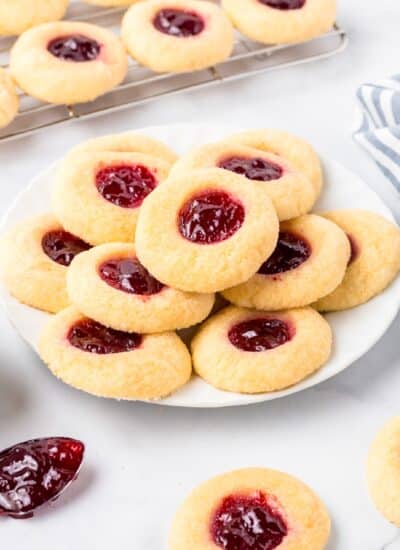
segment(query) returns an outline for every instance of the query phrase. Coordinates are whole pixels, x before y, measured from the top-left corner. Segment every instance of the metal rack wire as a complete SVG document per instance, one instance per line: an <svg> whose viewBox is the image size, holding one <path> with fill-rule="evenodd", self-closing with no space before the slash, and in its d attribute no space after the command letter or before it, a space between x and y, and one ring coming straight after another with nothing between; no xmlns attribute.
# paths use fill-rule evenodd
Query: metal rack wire
<svg viewBox="0 0 400 550"><path fill-rule="evenodd" d="M9 140L36 132L41 129L75 119L92 117L105 112L110 112L151 101L167 95L203 87L260 73L329 57L344 50L348 42L347 33L336 24L331 31L312 40L298 44L267 46L249 40L237 33L234 50L230 58L215 66L196 72L180 74L157 74L131 60L127 76L121 85L92 102L73 105L74 106L47 104L39 101L20 92L21 105L19 114L9 126L0 130L0 141ZM124 10L95 8L81 2L72 4L67 17L100 25L113 30L118 30ZM8 64L9 52L14 39L4 38L0 40L0 64L5 68Z"/></svg>

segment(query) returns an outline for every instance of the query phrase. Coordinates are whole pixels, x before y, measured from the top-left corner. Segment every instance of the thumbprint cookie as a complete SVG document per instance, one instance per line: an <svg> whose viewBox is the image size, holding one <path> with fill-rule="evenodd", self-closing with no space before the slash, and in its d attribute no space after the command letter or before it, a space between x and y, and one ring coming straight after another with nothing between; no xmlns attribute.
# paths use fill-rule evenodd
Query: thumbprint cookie
<svg viewBox="0 0 400 550"><path fill-rule="evenodd" d="M214 295L188 293L165 286L152 276L137 259L133 245L122 243L111 243L96 247L83 254L72 263L68 271L67 282L69 296L72 302L82 313L106 326L119 330L130 332L151 333L186 328L202 321L209 315L214 303Z"/></svg>
<svg viewBox="0 0 400 550"><path fill-rule="evenodd" d="M139 153L77 152L68 156L60 166L53 193L53 208L58 218L68 230L94 245L110 242L130 242L134 240L135 230L140 209L144 200L168 175L170 168L170 163L149 155Z"/></svg>
<svg viewBox="0 0 400 550"><path fill-rule="evenodd" d="M250 308L269 310L278 310L309 305L321 297L327 295L341 283L345 275L351 252L350 243L345 233L334 223L320 216L310 214L282 223L280 229L278 243L272 255L267 258L258 271L249 281L223 292L223 296L229 301L239 306Z"/></svg>
<svg viewBox="0 0 400 550"><path fill-rule="evenodd" d="M82 315L78 310L71 306L51 318L41 334L39 345L39 354L53 374L69 385L96 396L120 399L158 399L170 394L188 382L191 375L191 359L187 348L174 332L148 335L118 331L104 326Z"/></svg>
<svg viewBox="0 0 400 550"><path fill-rule="evenodd" d="M222 0L222 5L230 17L236 28L245 35L256 41L266 44L276 44L302 42L316 37L330 30L335 22L336 14L336 0Z"/></svg>
<svg viewBox="0 0 400 550"><path fill-rule="evenodd" d="M210 318L200 327L191 344L194 369L199 376L215 387L227 391L252 394L280 390L296 384L320 368L329 358L332 345L332 336L330 326L321 315L311 308L296 309L277 312L255 311L229 306Z"/></svg>
<svg viewBox="0 0 400 550"><path fill-rule="evenodd" d="M203 146L182 157L174 166L171 174L183 174L188 171L201 168L216 167L235 173L241 176L246 184L250 182L264 187L271 199L276 210L279 220L285 220L290 219L306 213L311 209L317 198L317 192L308 178L293 165L285 159L269 152L265 152L251 147L236 145L232 143L218 143Z"/></svg>
<svg viewBox="0 0 400 550"><path fill-rule="evenodd" d="M65 22L47 23L33 28L23 33L16 41L11 51L10 66L12 75L21 89L30 95L46 102L61 104L72 104L94 100L120 83L125 77L127 70L127 56L121 41L109 30L87 23L64 21Z"/></svg>
<svg viewBox="0 0 400 550"><path fill-rule="evenodd" d="M388 421L378 433L371 446L368 457L367 466L367 478L370 495L377 508L382 514L387 519L400 528L400 417L396 417Z"/></svg>
<svg viewBox="0 0 400 550"><path fill-rule="evenodd" d="M251 277L258 269L265 258L265 249L269 255L274 249L277 241L279 225L275 211L266 191L261 188L243 185L242 177L216 168L195 171L169 178L167 182L156 189L146 200L141 209L136 232L136 247L138 258L153 276L168 286L191 292L211 293L232 286L232 281L243 282Z"/></svg>
<svg viewBox="0 0 400 550"><path fill-rule="evenodd" d="M0 68L0 128L7 126L15 117L17 115L19 107L19 100L15 85L8 73L5 70Z"/></svg>
<svg viewBox="0 0 400 550"><path fill-rule="evenodd" d="M317 196L320 194L323 184L323 177L321 164L318 155L310 144L305 140L285 131L274 129L261 129L257 130L251 130L232 135L225 140L236 144L258 149L265 152L274 154L287 160L301 172L305 174L314 186Z"/></svg>
<svg viewBox="0 0 400 550"><path fill-rule="evenodd" d="M65 14L68 4L68 0L4 0L0 2L0 35L17 35L34 26L44 23L61 19Z"/></svg>
<svg viewBox="0 0 400 550"><path fill-rule="evenodd" d="M330 536L330 518L324 505L317 495L307 486L292 476L278 471L264 468L249 468L229 472L215 477L196 488L186 499L178 510L173 521L169 539L169 550L324 550Z"/></svg>
<svg viewBox="0 0 400 550"><path fill-rule="evenodd" d="M351 308L366 302L381 292L395 279L400 269L400 229L395 225L381 216L371 212L354 209L344 209L324 213L324 217L334 222L347 234L351 247L351 255L345 276L342 282L333 292L317 301L314 305L319 311L333 311Z"/></svg>
<svg viewBox="0 0 400 550"><path fill-rule="evenodd" d="M124 16L122 24L122 38L128 51L135 60L157 72L185 72L203 69L223 61L231 54L233 47L233 28L229 19L220 7L208 1L190 0L149 0L133 5Z"/></svg>
<svg viewBox="0 0 400 550"><path fill-rule="evenodd" d="M3 281L11 294L19 301L33 307L50 312L57 312L69 305L66 286L66 278L67 268L77 254L89 249L90 245L65 230L53 216L49 214L38 216L20 223L2 237L0 245L0 261Z"/></svg>

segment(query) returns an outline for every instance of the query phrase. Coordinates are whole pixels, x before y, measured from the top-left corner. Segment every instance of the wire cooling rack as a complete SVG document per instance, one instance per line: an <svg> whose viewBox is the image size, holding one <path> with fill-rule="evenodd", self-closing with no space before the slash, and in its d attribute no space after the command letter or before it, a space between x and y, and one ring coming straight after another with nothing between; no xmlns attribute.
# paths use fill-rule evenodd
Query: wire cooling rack
<svg viewBox="0 0 400 550"><path fill-rule="evenodd" d="M79 118L86 118L155 100L161 97L180 92L199 88L263 72L329 57L344 50L348 42L347 33L336 24L329 32L312 40L296 44L266 46L249 40L241 35L237 34L234 50L230 58L219 64L204 70L181 74L157 74L131 60L127 76L123 83L111 91L94 101L71 106L49 104L41 102L20 92L20 112L11 124L0 130L0 141L8 140L33 133L41 129ZM78 2L72 4L67 15L68 19L86 21L105 27L118 32L121 20L125 10L97 8ZM9 51L15 39L4 38L0 40L0 66L8 67Z"/></svg>

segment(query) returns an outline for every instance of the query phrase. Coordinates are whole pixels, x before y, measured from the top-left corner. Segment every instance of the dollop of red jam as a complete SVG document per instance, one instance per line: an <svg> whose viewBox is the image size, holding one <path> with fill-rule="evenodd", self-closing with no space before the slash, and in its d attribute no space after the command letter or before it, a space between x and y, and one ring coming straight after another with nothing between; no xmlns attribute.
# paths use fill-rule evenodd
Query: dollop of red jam
<svg viewBox="0 0 400 550"><path fill-rule="evenodd" d="M351 253L350 258L348 264L349 265L355 261L359 255L360 252L359 247L356 241L352 235L347 234L351 249Z"/></svg>
<svg viewBox="0 0 400 550"><path fill-rule="evenodd" d="M54 230L45 234L42 239L42 248L46 255L55 262L64 266L69 266L76 255L91 248L91 246L82 240L68 232L61 230Z"/></svg>
<svg viewBox="0 0 400 550"><path fill-rule="evenodd" d="M188 37L200 34L205 29L205 23L202 17L198 14L194 12L172 8L167 8L159 11L156 15L153 21L154 27L162 33L177 37Z"/></svg>
<svg viewBox="0 0 400 550"><path fill-rule="evenodd" d="M137 258L122 258L120 259L111 259L101 264L99 268L99 273L101 277L107 284L116 289L127 293L147 296L159 293L165 286L154 278L140 262Z"/></svg>
<svg viewBox="0 0 400 550"><path fill-rule="evenodd" d="M85 319L78 322L71 327L68 333L67 338L71 345L85 352L99 354L108 354L132 351L140 347L142 342L142 336L136 333L128 333L112 329L104 326L90 319Z"/></svg>
<svg viewBox="0 0 400 550"><path fill-rule="evenodd" d="M95 40L89 37L79 34L74 34L55 38L48 43L47 50L54 56L60 59L68 61L81 62L93 61L98 58L101 50L101 45Z"/></svg>
<svg viewBox="0 0 400 550"><path fill-rule="evenodd" d="M258 0L259 2L272 8L283 10L289 10L302 9L305 4L307 0Z"/></svg>
<svg viewBox="0 0 400 550"><path fill-rule="evenodd" d="M108 166L98 171L96 175L96 185L99 192L106 200L122 208L135 208L139 207L147 196L153 191L157 184L155 176L146 166L138 165L129 165L122 165Z"/></svg>
<svg viewBox="0 0 400 550"><path fill-rule="evenodd" d="M257 272L264 275L272 275L282 273L297 268L309 258L312 252L311 247L306 240L292 233L286 232L281 232L279 235L278 243L273 253L263 264Z"/></svg>
<svg viewBox="0 0 400 550"><path fill-rule="evenodd" d="M181 235L186 239L199 244L211 244L220 242L229 238L240 229L244 221L245 215L245 211L243 205L227 193L220 191L214 191L210 190L202 193L189 200L181 209L178 216L178 224Z"/></svg>
<svg viewBox="0 0 400 550"><path fill-rule="evenodd" d="M219 547L228 550L272 550L281 545L288 533L288 526L274 504L273 500L260 491L250 495L232 495L225 498L215 512L211 522L211 534L213 542Z"/></svg>
<svg viewBox="0 0 400 550"><path fill-rule="evenodd" d="M60 494L77 476L83 460L84 452L84 446L82 442L68 438L55 437L31 440L16 445L5 450L0 453L0 515L7 515L14 518L21 519L32 517L36 509L43 505L56 499Z"/></svg>
<svg viewBox="0 0 400 550"><path fill-rule="evenodd" d="M231 343L236 347L244 351L251 352L260 352L270 350L284 344L292 338L293 332L288 324L283 320L276 318L256 318L239 323L230 328L228 333L228 337Z"/></svg>
<svg viewBox="0 0 400 550"><path fill-rule="evenodd" d="M283 174L283 168L277 164L262 158L228 157L219 162L218 167L228 170L237 174L242 175L251 180L257 180L266 182L281 178Z"/></svg>

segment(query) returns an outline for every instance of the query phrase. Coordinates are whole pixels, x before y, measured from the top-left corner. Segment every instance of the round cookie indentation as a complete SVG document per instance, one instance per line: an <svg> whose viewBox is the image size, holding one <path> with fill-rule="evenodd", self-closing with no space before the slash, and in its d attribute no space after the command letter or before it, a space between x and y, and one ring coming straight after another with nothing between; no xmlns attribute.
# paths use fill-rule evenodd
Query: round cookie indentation
<svg viewBox="0 0 400 550"><path fill-rule="evenodd" d="M303 8L307 0L257 0L262 4L266 5L269 7L282 10L295 10Z"/></svg>
<svg viewBox="0 0 400 550"><path fill-rule="evenodd" d="M244 321L233 326L228 333L228 337L231 343L238 348L244 351L251 352L260 352L273 349L284 344L291 339L292 335L291 327L283 320L276 318L257 318Z"/></svg>
<svg viewBox="0 0 400 550"><path fill-rule="evenodd" d="M47 256L55 262L63 266L69 266L76 255L90 248L90 245L79 238L66 231L60 230L48 231L43 237L42 244L43 250Z"/></svg>
<svg viewBox="0 0 400 550"><path fill-rule="evenodd" d="M197 195L186 202L178 214L180 234L186 239L195 243L202 244L211 244L220 242L226 240L236 233L243 224L245 216L245 211L243 205L227 193L219 191L209 190Z"/></svg>
<svg viewBox="0 0 400 550"><path fill-rule="evenodd" d="M275 502L269 503L267 495L258 490L255 494L249 495L236 494L225 497L214 514L211 526L211 534L214 542L218 547L228 550L241 550L245 549L262 550L273 550L281 544L288 533L288 528L284 519L277 509Z"/></svg>
<svg viewBox="0 0 400 550"><path fill-rule="evenodd" d="M166 8L159 11L155 16L153 20L153 24L157 30L168 35L178 37L184 37L195 36L201 33L205 27L205 23L202 17L195 12L193 12L171 8Z"/></svg>
<svg viewBox="0 0 400 550"><path fill-rule="evenodd" d="M87 36L79 34L58 37L50 41L47 46L47 50L55 57L59 59L76 62L86 62L95 60L99 56L101 49L101 45L95 40Z"/></svg>
<svg viewBox="0 0 400 550"><path fill-rule="evenodd" d="M83 319L74 324L69 330L67 338L71 345L81 350L89 353L102 354L122 353L137 349L142 344L142 336L138 334L119 331L106 327L90 319Z"/></svg>
<svg viewBox="0 0 400 550"><path fill-rule="evenodd" d="M99 272L100 276L107 284L116 289L131 294L137 294L143 296L149 296L159 293L165 286L154 278L140 262L135 258L122 258L120 259L111 259L104 262L99 266Z"/></svg>
<svg viewBox="0 0 400 550"><path fill-rule="evenodd" d="M347 237L349 241L351 249L351 252L349 261L348 265L349 265L354 262L357 258L360 252L360 248L354 236L347 234Z"/></svg>
<svg viewBox="0 0 400 550"><path fill-rule="evenodd" d="M309 243L303 238L292 233L283 231L279 233L278 244L272 255L265 261L258 271L259 274L268 275L272 275L285 272L297 268L309 258L312 252Z"/></svg>
<svg viewBox="0 0 400 550"><path fill-rule="evenodd" d="M98 171L96 175L96 186L100 194L108 201L122 208L136 208L140 206L145 198L153 191L157 183L153 174L146 166L140 165L118 165L114 166L108 166Z"/></svg>
<svg viewBox="0 0 400 550"><path fill-rule="evenodd" d="M251 180L265 181L265 182L278 179L282 177L284 171L282 167L277 164L262 158L229 157L219 162L218 167L231 171L237 174L242 175Z"/></svg>

